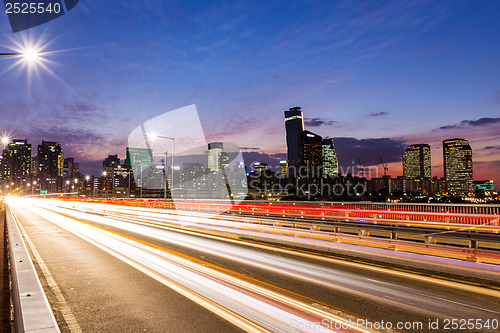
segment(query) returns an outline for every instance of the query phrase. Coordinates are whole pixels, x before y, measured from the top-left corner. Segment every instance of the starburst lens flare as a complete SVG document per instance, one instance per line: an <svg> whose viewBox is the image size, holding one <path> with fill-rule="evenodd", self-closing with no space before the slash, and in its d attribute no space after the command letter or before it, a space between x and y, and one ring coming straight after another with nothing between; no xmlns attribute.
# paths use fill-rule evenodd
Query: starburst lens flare
<svg viewBox="0 0 500 333"><path fill-rule="evenodd" d="M41 78L41 73L46 73L48 74L60 82L64 83L49 67L49 65L55 65L55 63L46 57L62 52L61 50L57 51L47 51L47 49L53 42L45 42L40 38L36 39L31 36L33 35L21 35L21 40L9 37L13 45L0 45L0 49L2 47L11 51L11 57L6 57L5 60L12 63L0 73L2 75L12 70L17 70L17 74L25 73L27 77L28 89L31 85L34 78Z"/></svg>
<svg viewBox="0 0 500 333"><path fill-rule="evenodd" d="M22 52L24 60L31 63L38 61L40 59L40 55L37 49L30 48L28 49L27 49L23 52Z"/></svg>

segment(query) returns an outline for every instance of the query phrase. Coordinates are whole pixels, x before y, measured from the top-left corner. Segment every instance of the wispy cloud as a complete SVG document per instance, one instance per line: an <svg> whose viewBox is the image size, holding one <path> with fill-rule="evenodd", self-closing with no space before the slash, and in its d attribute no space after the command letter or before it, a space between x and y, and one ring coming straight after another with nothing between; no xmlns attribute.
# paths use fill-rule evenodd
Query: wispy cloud
<svg viewBox="0 0 500 333"><path fill-rule="evenodd" d="M487 126L500 123L500 117L498 118L482 118L475 120L464 120L457 124L451 125L447 125L439 127L439 129L443 130L452 129L470 126L477 127L483 126Z"/></svg>
<svg viewBox="0 0 500 333"><path fill-rule="evenodd" d="M374 117L385 116L389 114L389 112L383 111L379 112L373 113L375 112L373 112L369 114L369 116Z"/></svg>
<svg viewBox="0 0 500 333"><path fill-rule="evenodd" d="M332 120L329 120L321 118L305 118L304 121L305 126L313 127L326 126L331 126L335 124L336 122Z"/></svg>

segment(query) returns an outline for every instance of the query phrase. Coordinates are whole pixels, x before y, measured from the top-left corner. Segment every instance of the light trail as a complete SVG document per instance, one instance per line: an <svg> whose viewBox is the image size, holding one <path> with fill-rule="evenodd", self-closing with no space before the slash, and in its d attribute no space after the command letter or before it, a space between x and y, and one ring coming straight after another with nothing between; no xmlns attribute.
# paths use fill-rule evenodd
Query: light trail
<svg viewBox="0 0 500 333"><path fill-rule="evenodd" d="M288 236L296 238L298 243L301 239L305 241L329 242L328 244L335 243L337 247L346 246L360 252L378 249L391 250L390 256L400 256L405 253L421 255L407 258L408 261L426 261L425 256L439 257L462 260L466 260L472 263L475 261L489 264L500 265L500 254L474 249L465 249L393 240L357 236L284 227L276 227L272 221L268 225L260 223L234 222L230 217L223 217L228 220L222 220L220 215L209 218L199 214L187 216L180 212L174 212L167 210L160 210L153 208L112 205L73 201L56 200L43 203L49 205L61 205L67 207L81 207L91 211L94 210L103 212L136 217L137 213L144 218L150 218L157 222L167 222L174 223L183 228L203 226L205 228L222 230L227 232L233 230L248 233L248 237L256 236L260 233L272 234L282 236ZM463 264L463 270L470 270L481 269L477 266L467 268L468 264Z"/></svg>
<svg viewBox="0 0 500 333"><path fill-rule="evenodd" d="M67 210L68 206L82 210L88 210L88 206L92 206L94 212L109 214L110 207L102 204L98 210L95 204L71 203L62 203L58 201L51 201L51 209L61 214L72 216L81 220L94 222L102 225L117 228L160 240L172 244L189 247L209 255L213 255L298 279L323 286L330 289L350 293L354 295L371 299L382 304L391 304L396 307L431 315L449 316L461 314L466 318L470 309L475 309L489 313L500 315L498 311L493 308L477 307L467 304L465 298L460 301L446 297L446 295L437 295L417 289L411 289L378 281L367 280L356 275L338 271L296 260L289 259L241 247L236 244L222 244L211 239L201 239L188 234L181 234L157 223L153 225L142 218L121 217L113 216L120 220L79 211ZM490 289L467 285L431 278L378 268L372 268L388 274L394 274L462 290L469 292L478 293L500 299L500 292ZM141 211L142 216L155 216L160 220L166 218L164 214ZM111 211L125 212L130 209L111 206ZM366 265L350 263L351 265L366 268ZM47 201L34 201L35 203L47 205ZM276 248L267 247L275 252ZM436 300L441 304L436 307ZM438 309L432 311L425 309Z"/></svg>
<svg viewBox="0 0 500 333"><path fill-rule="evenodd" d="M290 322L302 323L321 322L344 323L344 328L337 329L332 327L319 326L313 331L322 332L332 331L337 332L372 332L363 328L351 327L348 320L301 301L214 269L173 253L115 232L110 231L30 205L24 205L22 201L10 200L9 204L27 209L65 229L83 238L158 280L239 327L249 331L291 331Z"/></svg>
<svg viewBox="0 0 500 333"><path fill-rule="evenodd" d="M449 303L448 312L442 306L438 310L428 311L426 315L438 314L443 317L455 315L461 311L465 317L471 306L460 302L413 289L401 288L378 281L367 281L354 274L342 272L296 260L280 257L270 254L244 248L231 244L222 244L209 239L203 239L189 235L181 234L142 223L138 224L138 221L126 222L122 219L116 220L83 212L73 212L63 208L55 207L55 211L65 215L69 214L81 220L94 222L111 227L129 231L180 246L188 244L190 248L207 254L213 255L281 274L308 282L318 284L331 289L366 297L383 304L391 304L399 308L405 308L422 312L422 309L429 309L434 307L434 300L438 299L440 301ZM461 285L462 289L486 294L500 299L500 291ZM483 311L500 315L500 312L491 309L479 308ZM458 304L463 310L457 309Z"/></svg>

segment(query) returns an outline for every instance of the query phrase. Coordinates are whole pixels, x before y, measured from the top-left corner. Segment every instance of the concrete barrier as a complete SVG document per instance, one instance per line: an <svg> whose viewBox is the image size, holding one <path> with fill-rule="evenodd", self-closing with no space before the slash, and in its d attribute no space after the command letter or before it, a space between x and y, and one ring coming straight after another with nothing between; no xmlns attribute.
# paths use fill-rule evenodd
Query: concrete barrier
<svg viewBox="0 0 500 333"><path fill-rule="evenodd" d="M10 260L12 287L12 294L14 309L14 325L16 333L22 333L26 332L33 333L60 333L58 326L31 259L21 234L15 214L6 205L6 219Z"/></svg>

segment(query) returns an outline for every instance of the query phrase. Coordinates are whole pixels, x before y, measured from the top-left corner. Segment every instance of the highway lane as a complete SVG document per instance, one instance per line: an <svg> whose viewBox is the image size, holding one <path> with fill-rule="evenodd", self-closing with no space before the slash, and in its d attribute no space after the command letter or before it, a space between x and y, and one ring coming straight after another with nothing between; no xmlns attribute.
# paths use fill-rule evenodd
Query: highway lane
<svg viewBox="0 0 500 333"><path fill-rule="evenodd" d="M499 291L408 274L360 264L282 250L261 245L242 243L186 233L145 222L153 216L159 221L169 219L164 214L142 213L143 217L139 219L123 218L117 219L95 214L98 209L91 214L70 209L60 202L51 205L50 210L18 204L15 208L24 226L32 215L44 216L44 231L33 232L40 239L55 232L67 234L66 229L70 229L105 249L102 245L125 239L130 243L129 258L137 255L142 250L150 253L153 249L162 252L154 254L165 257L165 253L182 258L187 255L190 261L226 274L217 281L223 284L230 280L229 301L242 296L235 297L237 291L252 298L250 305L257 307L273 305L273 317L280 311L297 301L296 306L286 310L298 317L280 313L281 321L272 323L268 322L277 318L263 318L261 313L244 314L246 319L251 318L260 325L288 332L296 323L314 322L324 318L330 318L337 321L365 318L374 323L391 321L394 325L398 322L423 322L425 327L407 331L437 331L425 329L429 319L443 321L447 318L499 319ZM221 290L219 285L208 294L203 290L197 291L211 299L218 299L218 303L224 302L220 298ZM207 285L200 282L200 265L190 271L195 273L195 283L190 285L183 279L183 285L193 289L197 288L196 284ZM97 240L97 233L108 229L116 239L108 238ZM240 313L248 308L241 309L241 304L225 304ZM35 225L27 227L28 234L42 224L39 220ZM255 300L267 303L255 306ZM68 302L85 302L71 298ZM41 206L48 207L48 202L41 202ZM81 209L86 212L89 208L82 205ZM148 257L141 257L139 261L147 261ZM92 303L93 297L83 297ZM126 249L120 247L122 254L126 253ZM210 277L214 272L204 272ZM110 209L101 205L99 209ZM68 206L78 208L74 203ZM233 285L238 285L239 289L235 290ZM262 299L263 294L268 298ZM281 307L277 303L280 299Z"/></svg>
<svg viewBox="0 0 500 333"><path fill-rule="evenodd" d="M16 207L15 212L39 255L51 276L41 274L40 261L34 261L62 332L200 332L200 327L205 327L209 331L239 331L235 326L171 289L154 279L148 278L140 271L66 230L24 208Z"/></svg>

